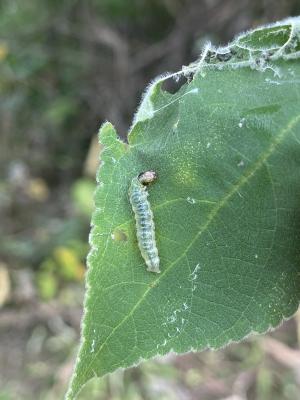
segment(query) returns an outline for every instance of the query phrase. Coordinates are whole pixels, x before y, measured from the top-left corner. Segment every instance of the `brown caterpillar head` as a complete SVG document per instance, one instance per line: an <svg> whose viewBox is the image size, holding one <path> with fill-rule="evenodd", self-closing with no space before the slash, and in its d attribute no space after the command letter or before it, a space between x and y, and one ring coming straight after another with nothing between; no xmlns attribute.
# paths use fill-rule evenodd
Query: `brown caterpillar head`
<svg viewBox="0 0 300 400"><path fill-rule="evenodd" d="M157 179L157 173L155 171L149 170L151 171L146 171L139 174L138 176L138 180L144 185L149 185L147 184L151 183Z"/></svg>

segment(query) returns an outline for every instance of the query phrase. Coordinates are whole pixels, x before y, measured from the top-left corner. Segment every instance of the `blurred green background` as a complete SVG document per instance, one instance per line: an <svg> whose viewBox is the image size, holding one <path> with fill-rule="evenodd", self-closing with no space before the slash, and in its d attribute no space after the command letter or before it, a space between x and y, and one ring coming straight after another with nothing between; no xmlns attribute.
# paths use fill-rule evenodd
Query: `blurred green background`
<svg viewBox="0 0 300 400"><path fill-rule="evenodd" d="M85 260L88 249L89 220L93 207L94 178L99 154L96 134L101 123L108 119L115 125L121 137L126 138L126 133L145 86L156 76L166 71L174 71L196 59L204 42L210 40L223 45L240 31L292 15L300 15L300 0L5 0L0 0L0 400L39 399L62 399L72 368L79 338L84 284ZM275 332L264 337L254 337L240 344L234 344L219 352L207 352L176 357L172 355L89 383L81 395L81 399L125 399L278 400L300 399L300 319L296 316Z"/></svg>

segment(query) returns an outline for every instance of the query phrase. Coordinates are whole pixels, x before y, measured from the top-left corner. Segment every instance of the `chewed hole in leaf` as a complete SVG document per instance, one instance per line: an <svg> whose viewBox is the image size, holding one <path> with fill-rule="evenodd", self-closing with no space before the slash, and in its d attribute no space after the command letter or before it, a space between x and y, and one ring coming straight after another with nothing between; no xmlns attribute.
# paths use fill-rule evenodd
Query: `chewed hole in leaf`
<svg viewBox="0 0 300 400"><path fill-rule="evenodd" d="M161 87L162 90L171 94L174 94L178 92L181 88L184 85L188 82L188 78L184 75L182 74L175 77L171 77L167 79L164 80Z"/></svg>

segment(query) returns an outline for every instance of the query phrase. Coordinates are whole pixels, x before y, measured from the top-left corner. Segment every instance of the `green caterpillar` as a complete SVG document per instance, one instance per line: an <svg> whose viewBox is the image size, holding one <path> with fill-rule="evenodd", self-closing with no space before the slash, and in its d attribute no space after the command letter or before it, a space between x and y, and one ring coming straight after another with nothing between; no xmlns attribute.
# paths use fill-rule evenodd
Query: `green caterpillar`
<svg viewBox="0 0 300 400"><path fill-rule="evenodd" d="M135 217L138 243L142 256L147 266L148 271L159 273L160 271L159 267L160 261L156 244L155 235L155 227L153 219L153 214L151 210L149 201L147 200L148 194L147 189L147 185L157 179L157 174L153 171L147 171L142 173L137 177L133 177L129 190L129 197Z"/></svg>

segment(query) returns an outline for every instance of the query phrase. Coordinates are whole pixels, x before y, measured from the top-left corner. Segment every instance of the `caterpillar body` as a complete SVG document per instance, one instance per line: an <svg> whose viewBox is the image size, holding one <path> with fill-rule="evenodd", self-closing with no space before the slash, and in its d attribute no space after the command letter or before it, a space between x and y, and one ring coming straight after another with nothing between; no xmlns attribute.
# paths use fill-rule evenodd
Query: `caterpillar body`
<svg viewBox="0 0 300 400"><path fill-rule="evenodd" d="M160 272L159 265L160 261L156 244L155 235L155 227L153 219L153 214L147 197L148 197L147 185L155 180L158 177L154 171L147 171L142 173L138 176L133 178L129 190L129 198L135 216L136 224L136 231L139 249L144 260L147 266L148 271L159 273Z"/></svg>

